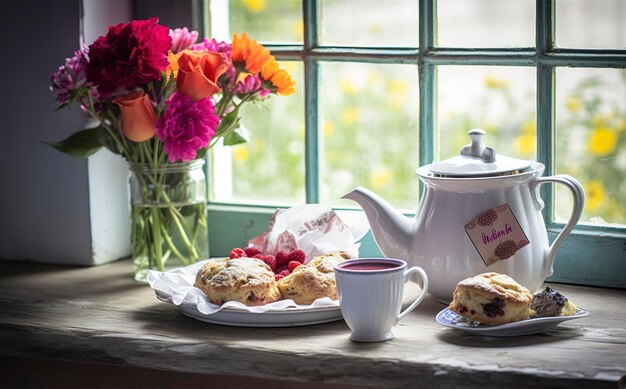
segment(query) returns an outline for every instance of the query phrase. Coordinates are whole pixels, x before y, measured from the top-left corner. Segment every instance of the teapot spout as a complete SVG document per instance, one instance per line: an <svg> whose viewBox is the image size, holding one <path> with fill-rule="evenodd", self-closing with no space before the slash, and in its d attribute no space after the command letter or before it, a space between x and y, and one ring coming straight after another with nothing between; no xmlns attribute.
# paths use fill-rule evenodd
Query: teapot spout
<svg viewBox="0 0 626 389"><path fill-rule="evenodd" d="M414 233L415 225L415 221L405 216L397 210L386 201L373 192L363 187L358 187L351 192L346 194L341 198L352 200L359 204L364 211L369 222L375 242L382 252L386 257L409 260Z"/></svg>

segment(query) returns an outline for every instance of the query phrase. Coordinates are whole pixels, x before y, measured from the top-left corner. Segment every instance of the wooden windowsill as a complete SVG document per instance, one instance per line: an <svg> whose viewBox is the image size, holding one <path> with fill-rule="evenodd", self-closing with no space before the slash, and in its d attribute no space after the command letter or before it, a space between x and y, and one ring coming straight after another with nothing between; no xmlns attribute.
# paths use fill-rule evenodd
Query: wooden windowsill
<svg viewBox="0 0 626 389"><path fill-rule="evenodd" d="M613 388L624 387L626 379L626 316L624 305L626 291L563 285L554 286L579 306L591 311L588 317L563 323L545 333L515 338L489 338L471 335L440 326L433 317L445 307L430 296L394 328L395 340L371 344L352 343L348 340L349 330L344 321L293 328L246 328L212 325L186 317L174 306L158 301L149 287L132 281L130 260L125 260L97 267L81 268L24 263L1 262L0 287L0 381L12 387L69 387L80 383L81 387L284 387L315 388L320 386L389 388L404 387L540 387Z"/></svg>

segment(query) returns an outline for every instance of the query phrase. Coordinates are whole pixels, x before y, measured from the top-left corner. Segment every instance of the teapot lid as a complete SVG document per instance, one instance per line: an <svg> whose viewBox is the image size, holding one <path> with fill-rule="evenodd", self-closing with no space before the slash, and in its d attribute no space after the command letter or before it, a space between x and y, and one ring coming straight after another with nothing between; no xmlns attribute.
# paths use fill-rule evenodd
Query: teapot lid
<svg viewBox="0 0 626 389"><path fill-rule="evenodd" d="M430 165L430 171L436 175L448 177L458 177L495 176L516 174L529 167L532 161L528 161L505 156L497 156L494 149L486 146L481 142L486 133L481 129L473 129L468 132L473 142L465 146L461 150L460 155Z"/></svg>

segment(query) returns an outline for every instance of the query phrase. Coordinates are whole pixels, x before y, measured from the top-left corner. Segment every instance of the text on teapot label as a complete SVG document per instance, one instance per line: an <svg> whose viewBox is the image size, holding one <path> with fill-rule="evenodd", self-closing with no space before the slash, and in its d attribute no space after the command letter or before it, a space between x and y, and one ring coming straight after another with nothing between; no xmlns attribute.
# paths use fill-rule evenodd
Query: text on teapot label
<svg viewBox="0 0 626 389"><path fill-rule="evenodd" d="M465 225L465 230L468 236L477 250L486 266L489 266L501 260L505 260L513 256L517 251L530 243L527 237L509 206L505 203L497 207L484 211L477 217Z"/></svg>

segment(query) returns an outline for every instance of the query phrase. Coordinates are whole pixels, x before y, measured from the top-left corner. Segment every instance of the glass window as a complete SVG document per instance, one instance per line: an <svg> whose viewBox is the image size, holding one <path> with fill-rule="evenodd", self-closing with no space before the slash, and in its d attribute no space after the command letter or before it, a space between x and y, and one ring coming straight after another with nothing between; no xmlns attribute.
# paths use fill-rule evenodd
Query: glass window
<svg viewBox="0 0 626 389"><path fill-rule="evenodd" d="M587 223L603 225L614 224L626 225L626 99L626 70L577 68L573 69L562 68L557 70L557 135L556 170L560 173L569 174L577 178L583 186L586 196L585 206L582 220ZM556 197L556 219L561 221L568 217L571 206L569 194L559 188Z"/></svg>
<svg viewBox="0 0 626 389"><path fill-rule="evenodd" d="M438 45L444 47L527 47L534 46L535 34L534 35L535 5L534 0L437 0L438 22Z"/></svg>
<svg viewBox="0 0 626 389"><path fill-rule="evenodd" d="M414 210L418 201L419 183L413 171L419 166L418 115L418 74L416 65L407 65L323 62L321 69L320 103L321 173L321 202L333 205L353 206L353 202L340 201L341 196L362 184L376 191L397 207Z"/></svg>
<svg viewBox="0 0 626 389"><path fill-rule="evenodd" d="M321 45L352 46L397 46L416 47L418 40L418 3L413 0L387 0L383 2L379 0L321 0L319 3L321 28L320 35L320 41Z"/></svg>
<svg viewBox="0 0 626 389"><path fill-rule="evenodd" d="M556 5L556 42L558 46L570 48L626 48L626 1L622 0L557 0Z"/></svg>
<svg viewBox="0 0 626 389"><path fill-rule="evenodd" d="M301 62L288 61L280 62L280 66L291 74L298 86L296 93L287 97L275 96L258 105L254 104L242 107L241 124L251 141L231 147L218 145L212 149L210 197L215 202L280 204L289 203L301 203L305 202L304 181L304 140L305 130L304 117L303 68Z"/></svg>
<svg viewBox="0 0 626 389"><path fill-rule="evenodd" d="M227 13L228 25L224 27L228 30L227 38L236 33L246 32L254 39L260 42L303 42L302 0L216 0L212 1L213 11L219 17Z"/></svg>
<svg viewBox="0 0 626 389"><path fill-rule="evenodd" d="M439 114L439 150L438 159L442 160L458 155L461 148L470 142L467 132L473 128L481 128L486 131L485 144L495 149L498 154L525 159L536 159L536 95L535 91L536 79L534 69L527 67L462 66L439 66L438 102Z"/></svg>

